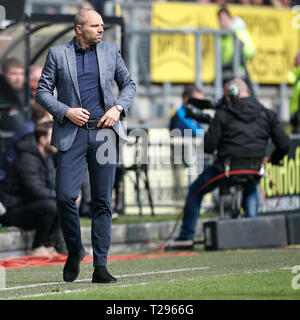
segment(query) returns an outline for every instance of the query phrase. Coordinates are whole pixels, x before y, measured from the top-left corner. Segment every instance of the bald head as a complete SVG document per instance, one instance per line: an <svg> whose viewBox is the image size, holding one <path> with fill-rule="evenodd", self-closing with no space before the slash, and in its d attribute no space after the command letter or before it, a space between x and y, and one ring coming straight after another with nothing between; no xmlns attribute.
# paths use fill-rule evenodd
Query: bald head
<svg viewBox="0 0 300 320"><path fill-rule="evenodd" d="M225 97L229 100L229 98L228 89L229 85L233 84L237 87L239 91L239 95L238 98L245 98L250 96L249 90L247 85L245 81L239 78L235 78L232 80L227 82L224 87L224 93Z"/></svg>
<svg viewBox="0 0 300 320"><path fill-rule="evenodd" d="M94 45L98 43L102 40L104 29L104 24L101 15L93 9L81 9L75 17L74 22L74 27L76 35L76 41L86 50L90 45Z"/></svg>
<svg viewBox="0 0 300 320"><path fill-rule="evenodd" d="M82 9L75 15L74 24L74 28L76 33L76 27L77 25L84 26L86 21L90 15L97 15L101 17L99 13L92 9Z"/></svg>

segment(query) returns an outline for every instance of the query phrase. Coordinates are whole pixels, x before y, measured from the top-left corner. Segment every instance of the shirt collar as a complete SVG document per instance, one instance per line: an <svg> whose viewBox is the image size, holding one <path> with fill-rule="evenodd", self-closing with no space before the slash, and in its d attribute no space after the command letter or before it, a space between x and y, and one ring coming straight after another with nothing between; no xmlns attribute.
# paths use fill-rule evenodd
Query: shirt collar
<svg viewBox="0 0 300 320"><path fill-rule="evenodd" d="M87 49L86 50L81 47L77 42L75 36L74 38L74 44L75 52L85 53L87 51L94 51L95 49L95 45L92 45Z"/></svg>

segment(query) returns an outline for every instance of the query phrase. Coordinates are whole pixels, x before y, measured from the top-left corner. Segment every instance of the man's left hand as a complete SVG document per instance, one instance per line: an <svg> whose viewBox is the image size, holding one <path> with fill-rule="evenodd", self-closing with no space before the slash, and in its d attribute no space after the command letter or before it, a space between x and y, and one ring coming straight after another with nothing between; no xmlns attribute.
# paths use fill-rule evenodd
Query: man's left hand
<svg viewBox="0 0 300 320"><path fill-rule="evenodd" d="M99 121L97 125L97 127L101 127L100 126L103 128L112 127L120 117L120 110L119 112L116 106L113 106L105 113Z"/></svg>

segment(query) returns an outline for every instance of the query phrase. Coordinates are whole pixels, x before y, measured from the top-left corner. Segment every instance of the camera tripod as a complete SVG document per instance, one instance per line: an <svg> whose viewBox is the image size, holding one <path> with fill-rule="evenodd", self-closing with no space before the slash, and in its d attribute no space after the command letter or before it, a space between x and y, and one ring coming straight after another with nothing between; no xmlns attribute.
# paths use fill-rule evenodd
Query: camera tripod
<svg viewBox="0 0 300 320"><path fill-rule="evenodd" d="M134 164L127 167L120 163L117 167L115 186L116 194L116 209L122 214L124 214L125 204L125 198L124 177L127 171L135 171L135 179L130 177L133 183L136 194L136 198L137 204L139 208L139 215L141 216L143 215L142 211L141 192L141 184L140 186L141 179L143 179L145 187L148 197L149 204L151 209L151 215L153 216L155 215L154 211L154 207L152 198L148 174L148 164L141 163L140 158L140 153L138 144L140 136L139 138L137 135L135 143L130 144L128 143L129 146L135 146L135 151Z"/></svg>

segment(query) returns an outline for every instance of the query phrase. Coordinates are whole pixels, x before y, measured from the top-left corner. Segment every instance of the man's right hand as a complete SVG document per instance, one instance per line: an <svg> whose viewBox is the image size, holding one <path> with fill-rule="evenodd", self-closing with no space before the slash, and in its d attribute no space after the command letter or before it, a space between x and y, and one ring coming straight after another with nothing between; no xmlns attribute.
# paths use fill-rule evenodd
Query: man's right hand
<svg viewBox="0 0 300 320"><path fill-rule="evenodd" d="M69 108L66 113L65 115L70 121L79 126L83 126L89 119L89 114L88 110L81 108Z"/></svg>

